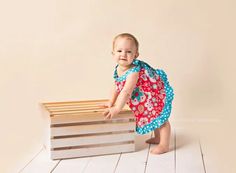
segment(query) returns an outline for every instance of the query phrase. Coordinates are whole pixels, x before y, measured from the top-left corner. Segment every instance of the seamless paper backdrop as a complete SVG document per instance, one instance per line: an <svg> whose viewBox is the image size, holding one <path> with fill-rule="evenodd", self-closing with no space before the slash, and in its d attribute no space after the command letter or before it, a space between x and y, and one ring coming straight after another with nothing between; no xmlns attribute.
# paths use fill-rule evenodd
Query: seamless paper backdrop
<svg viewBox="0 0 236 173"><path fill-rule="evenodd" d="M19 1L0 1L0 108L1 124L0 128L1 138L1 163L0 172L15 172L24 166L40 149L43 145L43 131L44 125L39 104L42 102L93 99L101 99L109 97L112 82L113 70L115 64L111 54L111 44L114 36L123 32L129 32L135 35L140 43L140 58L155 67L164 69L168 74L169 80L175 91L175 96L171 120L174 123L186 123L200 129L198 123L215 123L213 132L219 133L231 141L224 145L232 145L234 140L231 135L233 128L235 109L234 99L236 82L234 76L236 28L235 19L236 15L235 8L235 1L231 0L222 1L202 0L189 1L185 0L176 1L172 0L162 1L134 1L130 0L112 1L62 1L45 1L25 0ZM228 161L229 167L234 164Z"/></svg>

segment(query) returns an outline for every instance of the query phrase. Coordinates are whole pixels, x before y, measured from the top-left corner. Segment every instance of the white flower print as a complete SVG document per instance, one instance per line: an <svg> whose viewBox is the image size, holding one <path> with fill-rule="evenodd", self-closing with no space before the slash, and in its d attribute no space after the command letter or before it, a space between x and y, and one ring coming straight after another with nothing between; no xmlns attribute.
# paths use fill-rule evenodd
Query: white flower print
<svg viewBox="0 0 236 173"><path fill-rule="evenodd" d="M155 84L153 84L152 87L153 89L157 89L157 85Z"/></svg>
<svg viewBox="0 0 236 173"><path fill-rule="evenodd" d="M148 123L148 118L140 118L139 123L138 121L138 126L141 127L142 127Z"/></svg>
<svg viewBox="0 0 236 173"><path fill-rule="evenodd" d="M154 110L152 110L152 115L155 115L156 113L156 111Z"/></svg>
<svg viewBox="0 0 236 173"><path fill-rule="evenodd" d="M131 103L136 106L137 105L140 103L138 102L137 98L134 99L131 99Z"/></svg>
<svg viewBox="0 0 236 173"><path fill-rule="evenodd" d="M150 111L153 109L153 106L151 102L149 101L151 100L147 101L145 104L145 108L146 106L149 112Z"/></svg>
<svg viewBox="0 0 236 173"><path fill-rule="evenodd" d="M156 98L154 96L152 99L153 102L156 102Z"/></svg>
<svg viewBox="0 0 236 173"><path fill-rule="evenodd" d="M142 97L141 95L141 99L140 102L144 102L146 98L146 96L144 94Z"/></svg>
<svg viewBox="0 0 236 173"><path fill-rule="evenodd" d="M147 93L148 97L148 99L149 101L152 97L151 93L149 92Z"/></svg>

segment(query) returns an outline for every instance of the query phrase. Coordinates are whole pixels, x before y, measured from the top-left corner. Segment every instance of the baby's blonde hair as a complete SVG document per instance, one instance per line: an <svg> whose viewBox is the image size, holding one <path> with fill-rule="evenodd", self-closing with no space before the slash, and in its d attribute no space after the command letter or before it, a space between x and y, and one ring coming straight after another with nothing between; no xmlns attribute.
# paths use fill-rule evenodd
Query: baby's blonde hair
<svg viewBox="0 0 236 173"><path fill-rule="evenodd" d="M139 43L137 39L135 38L136 37L129 33L122 33L118 35L113 39L113 51L114 49L116 40L119 38L125 38L129 39L133 41L137 49L137 53L139 49Z"/></svg>

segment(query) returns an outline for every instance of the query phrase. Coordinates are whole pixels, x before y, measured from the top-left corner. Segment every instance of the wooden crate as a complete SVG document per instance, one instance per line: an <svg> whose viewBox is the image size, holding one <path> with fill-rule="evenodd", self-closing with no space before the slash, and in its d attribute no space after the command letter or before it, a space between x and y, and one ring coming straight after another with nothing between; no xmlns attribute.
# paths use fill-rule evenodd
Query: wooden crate
<svg viewBox="0 0 236 173"><path fill-rule="evenodd" d="M91 100L87 101L60 102L46 103L42 104L45 110L44 112L48 113L47 117L49 126L49 130L47 133L49 134L46 146L49 150L51 159L60 159L80 157L96 155L100 155L116 153L127 152L131 152L135 150L135 146L134 142L135 138L135 120L133 115L131 111L127 107L122 110L118 115L111 120L105 120L102 112L106 109L100 106L108 101L106 100Z"/></svg>

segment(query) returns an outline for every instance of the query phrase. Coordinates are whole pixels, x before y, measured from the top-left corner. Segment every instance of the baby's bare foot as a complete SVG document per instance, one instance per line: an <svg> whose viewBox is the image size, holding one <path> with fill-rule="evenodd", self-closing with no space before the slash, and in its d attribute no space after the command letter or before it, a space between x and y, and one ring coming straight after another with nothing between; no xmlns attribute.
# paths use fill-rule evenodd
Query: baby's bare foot
<svg viewBox="0 0 236 173"><path fill-rule="evenodd" d="M152 154L161 154L165 153L169 151L169 147L168 146L158 145L150 151Z"/></svg>
<svg viewBox="0 0 236 173"><path fill-rule="evenodd" d="M154 137L152 138L151 138L145 141L146 143L151 144L159 144L159 140L160 141L158 138Z"/></svg>

